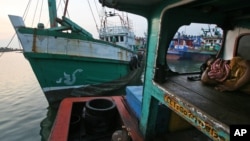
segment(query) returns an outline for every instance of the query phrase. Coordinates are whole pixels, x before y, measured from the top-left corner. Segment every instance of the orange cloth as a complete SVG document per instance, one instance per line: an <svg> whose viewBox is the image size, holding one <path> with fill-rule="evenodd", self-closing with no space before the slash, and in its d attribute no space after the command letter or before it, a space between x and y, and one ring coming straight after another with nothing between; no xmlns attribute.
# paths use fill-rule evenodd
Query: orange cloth
<svg viewBox="0 0 250 141"><path fill-rule="evenodd" d="M228 78L224 83L223 81L223 85L229 86L233 86L244 74L246 71L246 67L245 67L241 65L239 65L240 62L245 60L243 58L236 56L238 57L233 57L231 61L230 62L229 67L230 65L230 74ZM250 94L250 84L249 82L242 86L243 87L238 88L239 90Z"/></svg>

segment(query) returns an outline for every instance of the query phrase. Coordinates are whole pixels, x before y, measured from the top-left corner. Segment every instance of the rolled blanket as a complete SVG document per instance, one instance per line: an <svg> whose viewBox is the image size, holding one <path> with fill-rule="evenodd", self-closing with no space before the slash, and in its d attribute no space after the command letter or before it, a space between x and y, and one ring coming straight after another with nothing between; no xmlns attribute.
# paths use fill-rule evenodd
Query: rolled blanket
<svg viewBox="0 0 250 141"><path fill-rule="evenodd" d="M219 82L222 82L226 80L230 74L230 67L228 63L229 62L228 60L224 60L220 58L219 58L215 60L211 65L207 75L208 75L209 78L215 80Z"/></svg>

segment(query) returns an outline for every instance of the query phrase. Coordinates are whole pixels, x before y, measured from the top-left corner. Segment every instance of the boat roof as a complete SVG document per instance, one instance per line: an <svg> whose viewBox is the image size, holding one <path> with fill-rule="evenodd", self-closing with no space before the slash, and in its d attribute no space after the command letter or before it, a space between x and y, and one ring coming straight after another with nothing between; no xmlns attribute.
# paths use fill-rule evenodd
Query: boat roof
<svg viewBox="0 0 250 141"><path fill-rule="evenodd" d="M248 19L249 22L250 20L250 1L246 0L114 0L99 0L99 2L108 7L118 9L122 11L125 11L140 15L145 17L149 17L154 8L159 8L160 5L164 6L172 4L182 3L183 7L188 8L194 9L201 12L208 13L212 13L221 14L221 16L229 17L231 18L227 20L231 20L238 21L244 19L244 20Z"/></svg>
<svg viewBox="0 0 250 141"><path fill-rule="evenodd" d="M130 5L145 6L150 6L156 4L157 4L164 1L165 0L114 0L116 1L112 0L99 0L99 2L106 6L114 8L121 8L121 7L125 8L127 4L127 8Z"/></svg>

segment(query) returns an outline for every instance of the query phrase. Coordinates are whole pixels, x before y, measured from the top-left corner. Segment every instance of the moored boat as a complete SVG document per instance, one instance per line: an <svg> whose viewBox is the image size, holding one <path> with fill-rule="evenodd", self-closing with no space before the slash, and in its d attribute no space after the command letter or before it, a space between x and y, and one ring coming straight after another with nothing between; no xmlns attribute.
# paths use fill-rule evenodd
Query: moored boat
<svg viewBox="0 0 250 141"><path fill-rule="evenodd" d="M170 43L169 47L167 51L166 58L170 60L180 60L180 59L184 60L203 61L207 60L210 56L215 56L220 48L222 43L222 35L219 30L218 27L212 28L208 25L209 29L203 29L202 27L202 34L198 35L188 35L183 33L177 32L176 34ZM193 27L191 27L195 29L197 28Z"/></svg>
<svg viewBox="0 0 250 141"><path fill-rule="evenodd" d="M131 28L122 16L119 16L121 21L123 21L121 25L109 25L107 19L114 16L118 16L118 13L105 13L102 27L99 30L101 40L93 38L92 34L72 21L66 16L68 0L65 5L64 13L61 19L57 17L56 4L56 0L48 0L49 6L50 28L44 28L44 24L39 23L37 28L32 28L26 27L22 18L18 16L8 15L14 27L23 48L23 54L28 60L46 97L50 105L51 104L59 102L65 97L78 96L87 96L95 90L95 95L101 95L108 91L116 90L122 87L138 77L142 71L136 69L138 64L136 51L135 48L135 36ZM108 88L102 85L110 84L113 86Z"/></svg>

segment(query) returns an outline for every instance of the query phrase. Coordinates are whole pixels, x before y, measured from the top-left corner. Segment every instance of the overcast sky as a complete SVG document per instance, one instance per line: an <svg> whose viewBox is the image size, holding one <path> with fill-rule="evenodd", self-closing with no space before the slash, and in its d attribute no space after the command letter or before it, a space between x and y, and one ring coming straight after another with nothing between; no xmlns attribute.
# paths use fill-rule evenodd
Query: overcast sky
<svg viewBox="0 0 250 141"><path fill-rule="evenodd" d="M49 27L47 0L0 0L0 47L6 47L10 43L11 39L15 33L13 28L9 20L8 15L17 15L25 18L25 23L27 27L36 27L38 22L44 23L45 27ZM71 0L69 2L68 11L70 19L91 33L95 37L93 38L98 38L98 34L96 26L100 26L100 20L98 14L102 13L103 9L100 3L96 0ZM133 28L136 35L140 37L144 37L144 33L147 32L147 23L145 18L131 14L127 15L131 20L133 24ZM190 26L184 26L178 30L181 32L184 32L185 34L194 35L198 35L202 34L201 28L208 29L208 24L201 25L193 24ZM58 13L59 13L58 17L61 18L63 11L63 1L65 0L57 0L58 9ZM18 42L16 35L14 39L8 47L17 48L21 48ZM31 1L29 7L27 8L29 1ZM92 15L92 11L94 15L95 21ZM210 25L212 29L215 25ZM114 11L109 9L105 9L109 11ZM90 7L89 5L90 2ZM26 9L26 14L25 12ZM61 5L60 2L61 1Z"/></svg>
<svg viewBox="0 0 250 141"><path fill-rule="evenodd" d="M15 33L13 28L9 20L8 15L17 15L25 18L25 23L27 27L36 27L39 22L43 23L47 28L49 25L48 17L47 0L31 0L29 8L26 8L30 0L1 0L0 3L0 47L6 47ZM96 26L97 22L98 26L100 26L100 20L98 15L102 11L102 7L98 0L71 0L69 2L68 11L70 19L72 20L91 33L96 38L98 38L98 34ZM147 31L147 26L146 19L142 17L139 17L135 15L129 14L128 16L131 20L133 24L133 28L136 35L143 37L145 32ZM16 35L13 42L8 47L20 48ZM62 4L58 9L58 13L63 13ZM91 8L95 17L95 21L91 12ZM25 9L29 9L27 13L25 15ZM57 4L59 6L60 0L57 0ZM61 18L62 14L59 14L58 17ZM61 0L61 3L63 3L64 0ZM92 6L89 6L89 2L90 4Z"/></svg>

